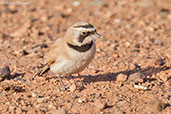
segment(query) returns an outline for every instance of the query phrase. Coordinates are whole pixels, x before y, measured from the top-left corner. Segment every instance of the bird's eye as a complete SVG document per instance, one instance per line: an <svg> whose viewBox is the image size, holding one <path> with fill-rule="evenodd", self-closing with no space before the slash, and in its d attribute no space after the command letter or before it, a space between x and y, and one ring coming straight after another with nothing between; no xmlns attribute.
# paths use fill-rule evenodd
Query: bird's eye
<svg viewBox="0 0 171 114"><path fill-rule="evenodd" d="M82 35L86 36L87 34L88 36L88 32L82 32Z"/></svg>

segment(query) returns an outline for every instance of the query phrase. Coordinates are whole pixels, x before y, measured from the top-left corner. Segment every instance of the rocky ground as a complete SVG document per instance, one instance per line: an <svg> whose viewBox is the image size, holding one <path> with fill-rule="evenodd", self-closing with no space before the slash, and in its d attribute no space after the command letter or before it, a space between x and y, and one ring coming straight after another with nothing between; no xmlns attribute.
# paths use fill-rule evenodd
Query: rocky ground
<svg viewBox="0 0 171 114"><path fill-rule="evenodd" d="M0 0L0 79L0 113L3 114L37 114L43 113L48 114L64 114L68 113L73 114L155 114L159 113L166 114L171 114L171 37L171 0L83 0L79 1L69 0L14 0L6 1ZM74 74L73 77L63 77L64 84L71 83L70 89L63 91L59 91L60 84L54 73L48 72L41 77L39 76L33 78L34 73L40 69L44 61L44 57L49 50L54 41L65 34L67 27L79 21L86 21L94 25L98 32L105 38L96 41L97 49L95 57L91 63L81 74L81 79L85 83L84 88L79 87L79 78L77 74Z"/></svg>

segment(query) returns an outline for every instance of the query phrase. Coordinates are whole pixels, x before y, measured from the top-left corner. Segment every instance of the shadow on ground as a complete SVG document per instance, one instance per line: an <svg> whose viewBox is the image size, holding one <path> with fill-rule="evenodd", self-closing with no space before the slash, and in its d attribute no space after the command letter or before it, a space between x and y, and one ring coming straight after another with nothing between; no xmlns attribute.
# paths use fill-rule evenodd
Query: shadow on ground
<svg viewBox="0 0 171 114"><path fill-rule="evenodd" d="M141 68L137 68L130 70L121 71L113 73L100 74L91 76L92 75L81 75L80 77L78 76L73 76L73 78L83 78L83 81L89 83L93 82L108 81L112 81L116 80L116 78L119 74L123 74L128 76L128 78L130 74L131 76L131 74L139 72L145 75L146 76L150 76L150 77L154 74L159 73L159 72L171 69L171 67L164 66L162 67L153 68L155 67L149 67L142 69Z"/></svg>

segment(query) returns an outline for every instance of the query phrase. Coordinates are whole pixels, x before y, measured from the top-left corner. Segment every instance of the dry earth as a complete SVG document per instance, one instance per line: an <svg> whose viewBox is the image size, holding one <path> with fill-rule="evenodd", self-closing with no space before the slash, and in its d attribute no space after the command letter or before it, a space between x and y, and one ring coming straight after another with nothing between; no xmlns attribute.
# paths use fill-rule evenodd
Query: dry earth
<svg viewBox="0 0 171 114"><path fill-rule="evenodd" d="M159 113L166 114L171 114L171 26L171 0L80 0L76 1L72 0L8 0L10 1L0 0L0 74L1 78L0 87L0 114L7 114L64 114L68 113L73 114L155 114ZM94 25L98 32L105 38L96 41L97 47L96 56L89 66L81 73L81 79L85 83L85 88L79 88L79 78L77 74L63 78L64 83L67 84L69 80L72 85L67 91L59 91L60 83L53 73L49 72L40 77L38 76L33 79L34 74L42 65L44 58L50 47L56 39L63 36L69 26L79 21L86 21Z"/></svg>

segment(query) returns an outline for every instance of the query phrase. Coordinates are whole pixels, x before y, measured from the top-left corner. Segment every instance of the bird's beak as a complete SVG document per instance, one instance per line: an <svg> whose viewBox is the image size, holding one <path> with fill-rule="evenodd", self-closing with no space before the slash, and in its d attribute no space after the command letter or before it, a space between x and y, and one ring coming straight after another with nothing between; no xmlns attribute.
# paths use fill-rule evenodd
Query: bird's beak
<svg viewBox="0 0 171 114"><path fill-rule="evenodd" d="M93 35L94 38L98 38L102 39L103 38L100 34L99 35L96 31Z"/></svg>

